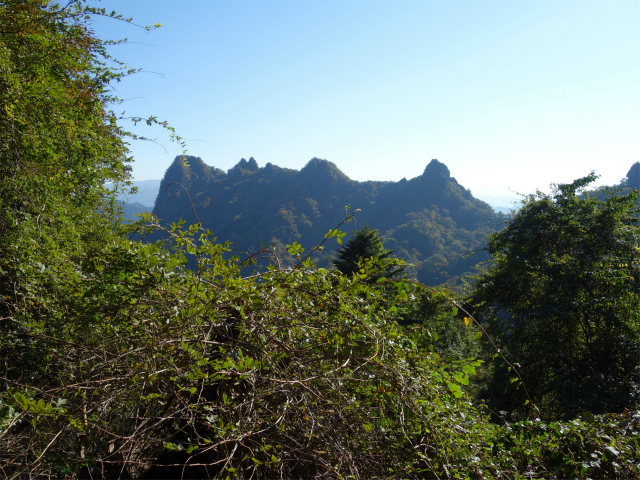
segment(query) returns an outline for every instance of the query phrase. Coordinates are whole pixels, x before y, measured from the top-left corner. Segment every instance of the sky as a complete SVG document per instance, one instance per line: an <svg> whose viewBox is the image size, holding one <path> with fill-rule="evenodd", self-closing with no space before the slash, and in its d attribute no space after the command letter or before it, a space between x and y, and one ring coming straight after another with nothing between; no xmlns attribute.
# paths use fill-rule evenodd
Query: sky
<svg viewBox="0 0 640 480"><path fill-rule="evenodd" d="M151 32L124 22L100 19L93 26L100 38L128 38L128 43L110 48L113 56L142 71L113 86L116 94L125 101L115 109L127 116L154 116L169 122L186 141L187 153L226 171L244 158L254 157L261 167L269 163L299 170L313 157L328 159L353 180L397 180L419 176L433 157L447 165L453 177L476 196L497 203L587 175L592 170L601 175L600 184L616 184L640 158L640 0L102 0L96 5L132 18L135 25L163 24ZM159 179L182 149L160 130L137 127L136 132L157 139L157 143L136 142L131 145L135 180Z"/></svg>

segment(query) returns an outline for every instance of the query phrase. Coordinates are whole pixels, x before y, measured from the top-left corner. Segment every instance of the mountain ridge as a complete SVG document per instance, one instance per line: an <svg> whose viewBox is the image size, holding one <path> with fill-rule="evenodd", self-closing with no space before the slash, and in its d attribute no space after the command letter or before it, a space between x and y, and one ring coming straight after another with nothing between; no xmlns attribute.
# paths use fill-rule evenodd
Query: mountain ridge
<svg viewBox="0 0 640 480"><path fill-rule="evenodd" d="M333 162L313 157L301 170L286 169L269 163L260 168L255 159L243 159L226 172L206 164L200 157L178 156L166 171L153 212L166 224L183 219L189 224L197 221L193 207L205 227L213 231L220 241L231 240L239 251L254 252L260 249L260 242L274 245L278 253L286 257L284 246L296 241L308 249L320 242L326 232L345 218L345 206L351 205L350 213L358 209L355 227L368 225L379 230L388 248L414 265L410 273L424 283L435 284L455 280L485 258L482 254L468 255L482 248L487 234L494 230L503 218L487 203L477 199L452 177L447 166L435 159L429 162L420 176L395 182L387 181L355 181L346 176ZM329 258L336 248L335 242L330 242L325 253L317 258L321 265L328 265Z"/></svg>

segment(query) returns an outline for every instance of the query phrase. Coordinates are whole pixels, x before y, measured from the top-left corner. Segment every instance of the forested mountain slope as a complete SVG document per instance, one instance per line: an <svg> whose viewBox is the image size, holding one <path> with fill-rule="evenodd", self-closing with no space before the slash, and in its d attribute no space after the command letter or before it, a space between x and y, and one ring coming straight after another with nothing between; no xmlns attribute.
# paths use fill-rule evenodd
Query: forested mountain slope
<svg viewBox="0 0 640 480"><path fill-rule="evenodd" d="M282 246L296 242L309 249L323 239L326 232L345 217L345 206L350 205L352 212L359 208L356 218L358 228L367 225L380 230L385 240L385 246L416 266L408 272L424 283L433 284L451 281L484 259L482 252L465 257L483 246L487 234L495 230L502 218L488 204L473 197L470 191L458 184L444 164L436 160L429 162L421 176L397 182L366 181L362 182L351 180L330 161L313 158L300 171L278 167L270 163L261 169L253 158L243 159L228 172L206 165L201 158L180 155L166 172L153 213L168 224L183 219L189 224L197 221L185 190L189 193L203 226L212 230L219 240L237 242L237 251L252 253L259 250L261 241L283 252ZM325 266L336 245L332 242L319 260Z"/></svg>

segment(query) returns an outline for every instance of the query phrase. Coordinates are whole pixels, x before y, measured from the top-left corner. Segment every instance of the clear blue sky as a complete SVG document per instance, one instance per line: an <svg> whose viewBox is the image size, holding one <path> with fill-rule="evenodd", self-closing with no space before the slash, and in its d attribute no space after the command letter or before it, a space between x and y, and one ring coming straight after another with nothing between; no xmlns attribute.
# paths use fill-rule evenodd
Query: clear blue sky
<svg viewBox="0 0 640 480"><path fill-rule="evenodd" d="M117 21L97 22L96 29L101 37L128 37L131 43L111 49L116 57L144 71L116 85L116 93L127 100L122 106L130 115L155 115L170 122L186 140L188 152L223 170L252 155L261 167L268 163L300 170L313 156L330 160L354 180L396 180L418 176L433 157L445 163L458 181L478 196L529 193L597 171L605 184L617 182L640 157L640 0L105 0L97 4L132 17L137 24L163 23L163 27L150 33ZM181 148L167 141L163 132L146 130L164 145L133 144L135 179L160 179Z"/></svg>

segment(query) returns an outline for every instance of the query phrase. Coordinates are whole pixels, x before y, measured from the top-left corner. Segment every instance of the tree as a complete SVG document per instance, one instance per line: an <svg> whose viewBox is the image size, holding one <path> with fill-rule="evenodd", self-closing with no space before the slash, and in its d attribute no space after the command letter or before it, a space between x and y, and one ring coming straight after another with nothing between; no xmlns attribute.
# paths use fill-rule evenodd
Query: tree
<svg viewBox="0 0 640 480"><path fill-rule="evenodd" d="M597 178L593 173L570 184L557 185L551 195L540 193L527 199L512 221L502 230L490 236L488 245L492 266L480 275L472 296L478 308L478 314L505 348L507 358L519 371L530 396L548 416L570 417L582 411L601 412L619 411L638 404L640 388L639 296L640 292L639 233L637 211L637 193L610 195L603 200L578 194ZM496 410L513 410L522 406L527 398L511 367L496 363L491 380L486 392Z"/></svg>
<svg viewBox="0 0 640 480"><path fill-rule="evenodd" d="M12 0L0 3L0 285L1 317L12 316L16 306L29 304L25 289L32 274L40 277L39 284L44 285L43 277L66 262L77 262L87 245L101 240L113 230L118 211L104 183L112 181L116 188L124 188L128 178L128 152L125 133L117 126L115 114L107 109L112 99L108 93L108 83L124 73L104 65L108 58L103 42L90 35L86 16L89 12L76 0L63 7L47 0Z"/></svg>
<svg viewBox="0 0 640 480"><path fill-rule="evenodd" d="M385 249L377 229L372 229L366 225L360 230L356 231L354 235L345 246L342 247L337 253L337 258L332 260L333 265L344 275L349 276L359 272L362 267L364 262L368 260L372 262L370 266L373 270L368 277L367 281L374 284L378 279L383 277L390 278L395 278L399 277L404 269L404 267L390 262L390 256L394 250Z"/></svg>
<svg viewBox="0 0 640 480"><path fill-rule="evenodd" d="M159 263L146 255L133 255L118 220L120 210L113 191L127 188L130 158L127 141L135 137L119 127L118 118L109 107L118 100L111 96L109 84L130 72L108 57L106 43L94 36L90 26L90 14L111 16L78 0L60 3L46 0L9 0L0 2L0 361L4 366L0 402L0 476L12 476L5 470L23 462L27 471L43 471L39 462L64 465L66 452L78 450L83 441L70 423L78 417L79 402L65 388L84 363L77 347L84 353L96 346L100 339L114 338L114 331L104 327L115 307L101 300L100 288L113 283L108 299L115 304L114 292L119 291L121 300L144 289L120 290L122 278L114 279L112 271L125 272L141 262L152 268ZM45 457L50 429L58 427L55 446ZM76 471L82 466L70 460ZM58 392L55 399L47 392ZM97 280L103 275L106 283Z"/></svg>
<svg viewBox="0 0 640 480"><path fill-rule="evenodd" d="M36 379L48 366L46 341L31 334L58 332L60 311L52 311L56 299L66 296L65 287L81 277L81 264L88 254L114 237L118 213L113 195L104 185L111 181L115 188L126 188L129 158L125 132L116 125L116 115L107 108L112 99L108 92L108 83L125 73L107 66L108 57L104 43L91 34L86 16L92 11L76 0L63 6L44 0L11 0L0 3L0 319L0 334L10 333L2 341L1 355L13 355L9 377L29 375Z"/></svg>

